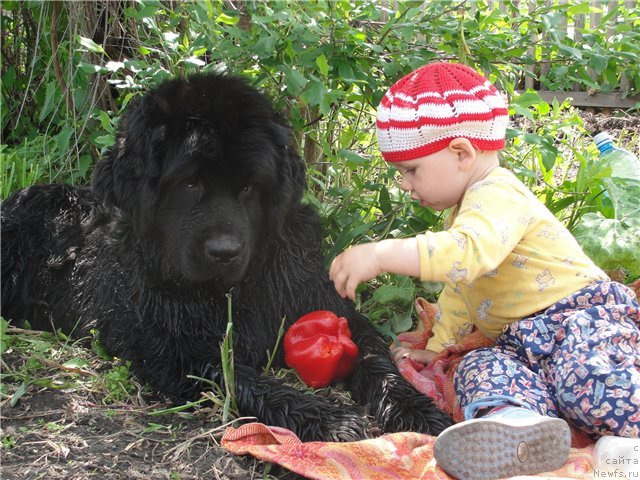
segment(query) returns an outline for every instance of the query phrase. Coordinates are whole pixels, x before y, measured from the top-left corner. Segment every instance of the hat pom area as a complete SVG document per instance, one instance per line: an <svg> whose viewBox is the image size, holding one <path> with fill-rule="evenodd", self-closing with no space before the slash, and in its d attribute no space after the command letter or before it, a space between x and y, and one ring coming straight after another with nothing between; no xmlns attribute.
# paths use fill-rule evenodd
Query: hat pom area
<svg viewBox="0 0 640 480"><path fill-rule="evenodd" d="M484 77L474 70L462 64L450 63L434 63L423 66L396 82L385 94L377 110L377 130L379 147L384 159L389 162L405 161L429 155L445 148L453 138L467 138L479 150L498 150L504 148L508 114L508 110L500 92Z"/></svg>

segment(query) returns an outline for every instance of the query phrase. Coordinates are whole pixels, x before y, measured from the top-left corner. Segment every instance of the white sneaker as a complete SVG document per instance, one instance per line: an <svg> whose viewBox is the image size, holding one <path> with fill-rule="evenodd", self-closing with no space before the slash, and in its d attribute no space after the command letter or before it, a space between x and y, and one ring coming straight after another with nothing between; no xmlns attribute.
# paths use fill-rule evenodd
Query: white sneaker
<svg viewBox="0 0 640 480"><path fill-rule="evenodd" d="M434 455L440 467L450 475L462 480L492 480L520 475L533 474L555 470L563 466L568 457L571 441L571 433L568 425L563 419L543 416L525 408L506 406L481 418L470 419L449 427L437 437L434 448Z"/></svg>

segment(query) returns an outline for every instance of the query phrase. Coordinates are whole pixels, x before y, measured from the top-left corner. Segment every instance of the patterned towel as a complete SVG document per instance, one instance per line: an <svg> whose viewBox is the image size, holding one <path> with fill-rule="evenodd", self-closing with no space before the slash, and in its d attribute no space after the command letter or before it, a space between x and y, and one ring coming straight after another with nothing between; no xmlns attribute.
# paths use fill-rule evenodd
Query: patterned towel
<svg viewBox="0 0 640 480"><path fill-rule="evenodd" d="M450 480L453 479L438 467L433 456L433 448L435 437L412 432L406 432L387 434L377 438L355 442L336 443L330 442L301 442L293 432L279 427L271 427L258 423L249 423L236 428L228 427L221 441L222 446L230 452L237 454L249 454L261 460L276 463L307 478L321 480L355 479L368 480ZM541 479L545 478L594 479L593 460L593 445L582 448L572 448L568 462L558 471L544 473L534 476L521 476L517 479Z"/></svg>

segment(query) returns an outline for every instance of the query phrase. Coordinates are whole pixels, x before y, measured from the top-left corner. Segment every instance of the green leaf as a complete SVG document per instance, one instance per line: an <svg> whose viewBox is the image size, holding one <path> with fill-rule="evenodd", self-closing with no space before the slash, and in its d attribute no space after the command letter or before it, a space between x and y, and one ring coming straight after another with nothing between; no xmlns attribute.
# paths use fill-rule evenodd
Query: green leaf
<svg viewBox="0 0 640 480"><path fill-rule="evenodd" d="M410 305L414 297L414 290L411 286L403 285L384 284L378 288L377 288L373 295L374 302L384 305L391 304Z"/></svg>
<svg viewBox="0 0 640 480"><path fill-rule="evenodd" d="M544 102L538 93L530 90L516 96L512 101L511 104L515 104L520 106L524 108L528 108L533 105L537 105Z"/></svg>
<svg viewBox="0 0 640 480"><path fill-rule="evenodd" d="M411 329L413 325L413 320L410 313L395 313L390 316L389 320L389 324L391 329L393 333L398 333L405 332Z"/></svg>
<svg viewBox="0 0 640 480"><path fill-rule="evenodd" d="M617 178L604 178L603 182L608 193L613 203L615 211L615 218L622 220L626 218L640 218L640 202L637 200L640 199L640 180Z"/></svg>
<svg viewBox="0 0 640 480"><path fill-rule="evenodd" d="M115 142L115 138L114 134L106 134L95 138L94 142L97 146L102 148L107 147L111 147Z"/></svg>
<svg viewBox="0 0 640 480"><path fill-rule="evenodd" d="M564 44L560 42L559 41L556 45L561 52L563 52L572 59L578 61L582 60L582 51L578 49Z"/></svg>
<svg viewBox="0 0 640 480"><path fill-rule="evenodd" d="M316 58L316 64L318 67L323 77L328 77L329 71L329 65L326 57L323 53Z"/></svg>
<svg viewBox="0 0 640 480"><path fill-rule="evenodd" d="M611 270L621 267L627 270L633 275L640 275L640 218L627 218L623 220L605 218L599 213L588 213L582 216L580 223L572 230L575 237L589 257L602 269Z"/></svg>
<svg viewBox="0 0 640 480"><path fill-rule="evenodd" d="M88 155L82 155L79 160L78 169L78 171L81 177L85 177L85 176L89 170L93 163L93 160L91 156L91 155L86 154Z"/></svg>
<svg viewBox="0 0 640 480"><path fill-rule="evenodd" d="M544 167L548 172L552 169L555 164L558 154L558 150L556 146L552 143L547 141L543 141L543 144L539 151L542 161Z"/></svg>
<svg viewBox="0 0 640 480"><path fill-rule="evenodd" d="M252 51L258 54L267 56L271 54L274 50L278 42L278 38L272 35L268 35L261 38L257 41L252 49Z"/></svg>
<svg viewBox="0 0 640 480"><path fill-rule="evenodd" d="M114 128L112 124L111 125L111 120L108 114L108 113L103 110L99 110L98 112L98 116L101 125L104 130L110 133L114 133Z"/></svg>
<svg viewBox="0 0 640 480"><path fill-rule="evenodd" d="M202 60L196 57L189 57L184 59L181 61L187 64L192 65L197 67L201 67L207 64Z"/></svg>
<svg viewBox="0 0 640 480"><path fill-rule="evenodd" d="M608 62L608 58L604 56L596 54L593 54L589 60L588 63L589 66L598 73L602 73L606 67Z"/></svg>
<svg viewBox="0 0 640 480"><path fill-rule="evenodd" d="M309 81L303 74L295 70L292 69L287 72L287 89L292 95L296 97L300 95Z"/></svg>
<svg viewBox="0 0 640 480"><path fill-rule="evenodd" d="M43 122L51 112L53 108L54 102L54 98L57 91L57 86L56 82L52 81L47 84L45 99L44 103L40 110L39 115L39 121Z"/></svg>
<svg viewBox="0 0 640 480"><path fill-rule="evenodd" d="M347 81L351 81L355 79L354 71L351 65L347 62L341 61L338 66L338 74L341 79Z"/></svg>
<svg viewBox="0 0 640 480"><path fill-rule="evenodd" d="M86 37L78 36L77 34L76 39L80 44L83 47L89 51L95 53L106 54L104 48L96 43L91 39Z"/></svg>
<svg viewBox="0 0 640 480"><path fill-rule="evenodd" d="M63 129L54 137L56 142L56 147L58 152L65 155L68 154L72 135L74 134L74 128L68 127Z"/></svg>
<svg viewBox="0 0 640 480"><path fill-rule="evenodd" d="M4 318L0 317L0 354L4 354L9 348L9 343L6 338L6 334L8 329L8 322Z"/></svg>
<svg viewBox="0 0 640 480"><path fill-rule="evenodd" d="M534 119L534 114L529 108L533 106L538 106L546 103L539 95L536 91L527 91L515 97L512 101L510 105L513 109L515 114L524 116L532 120Z"/></svg>
<svg viewBox="0 0 640 480"><path fill-rule="evenodd" d="M19 400L27 391L27 389L28 385L26 381L23 381L13 394L9 403L12 408L16 406Z"/></svg>
<svg viewBox="0 0 640 480"><path fill-rule="evenodd" d="M309 83L308 88L304 91L303 96L311 106L320 106L324 99L327 94L327 89L323 82L313 76Z"/></svg>
<svg viewBox="0 0 640 480"><path fill-rule="evenodd" d="M91 347L94 352L103 360L110 360L112 359L111 355L109 355L104 347L99 341L98 339L94 338L91 342Z"/></svg>
<svg viewBox="0 0 640 480"><path fill-rule="evenodd" d="M344 158L348 162L355 164L362 164L368 162L369 160L352 151L345 149L340 148L338 152L339 157Z"/></svg>
<svg viewBox="0 0 640 480"><path fill-rule="evenodd" d="M88 367L89 367L89 363L85 360L81 358L73 358L63 363L63 366L68 368L79 369L84 369Z"/></svg>
<svg viewBox="0 0 640 480"><path fill-rule="evenodd" d="M380 206L380 209L385 215L391 212L392 207L391 200L388 189L384 185L380 191L379 195L378 202Z"/></svg>
<svg viewBox="0 0 640 480"><path fill-rule="evenodd" d="M590 13L591 9L590 2L586 1L580 3L576 5L569 6L567 9L567 16L570 18L575 15L580 14L586 14Z"/></svg>
<svg viewBox="0 0 640 480"><path fill-rule="evenodd" d="M223 24L235 26L239 22L240 18L239 16L230 16L225 13L220 13L216 19L216 22L223 23Z"/></svg>

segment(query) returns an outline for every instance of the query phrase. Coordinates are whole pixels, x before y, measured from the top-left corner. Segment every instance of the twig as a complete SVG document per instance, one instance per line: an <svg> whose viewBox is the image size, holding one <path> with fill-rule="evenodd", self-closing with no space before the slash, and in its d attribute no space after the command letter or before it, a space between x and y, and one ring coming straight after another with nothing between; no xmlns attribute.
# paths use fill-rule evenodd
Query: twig
<svg viewBox="0 0 640 480"><path fill-rule="evenodd" d="M58 56L59 46L57 31L58 23L60 12L60 6L61 2L56 1L52 2L51 39L52 53L54 70L54 74L59 84L65 99L68 111L72 113L74 109L69 92L68 87L64 79Z"/></svg>

